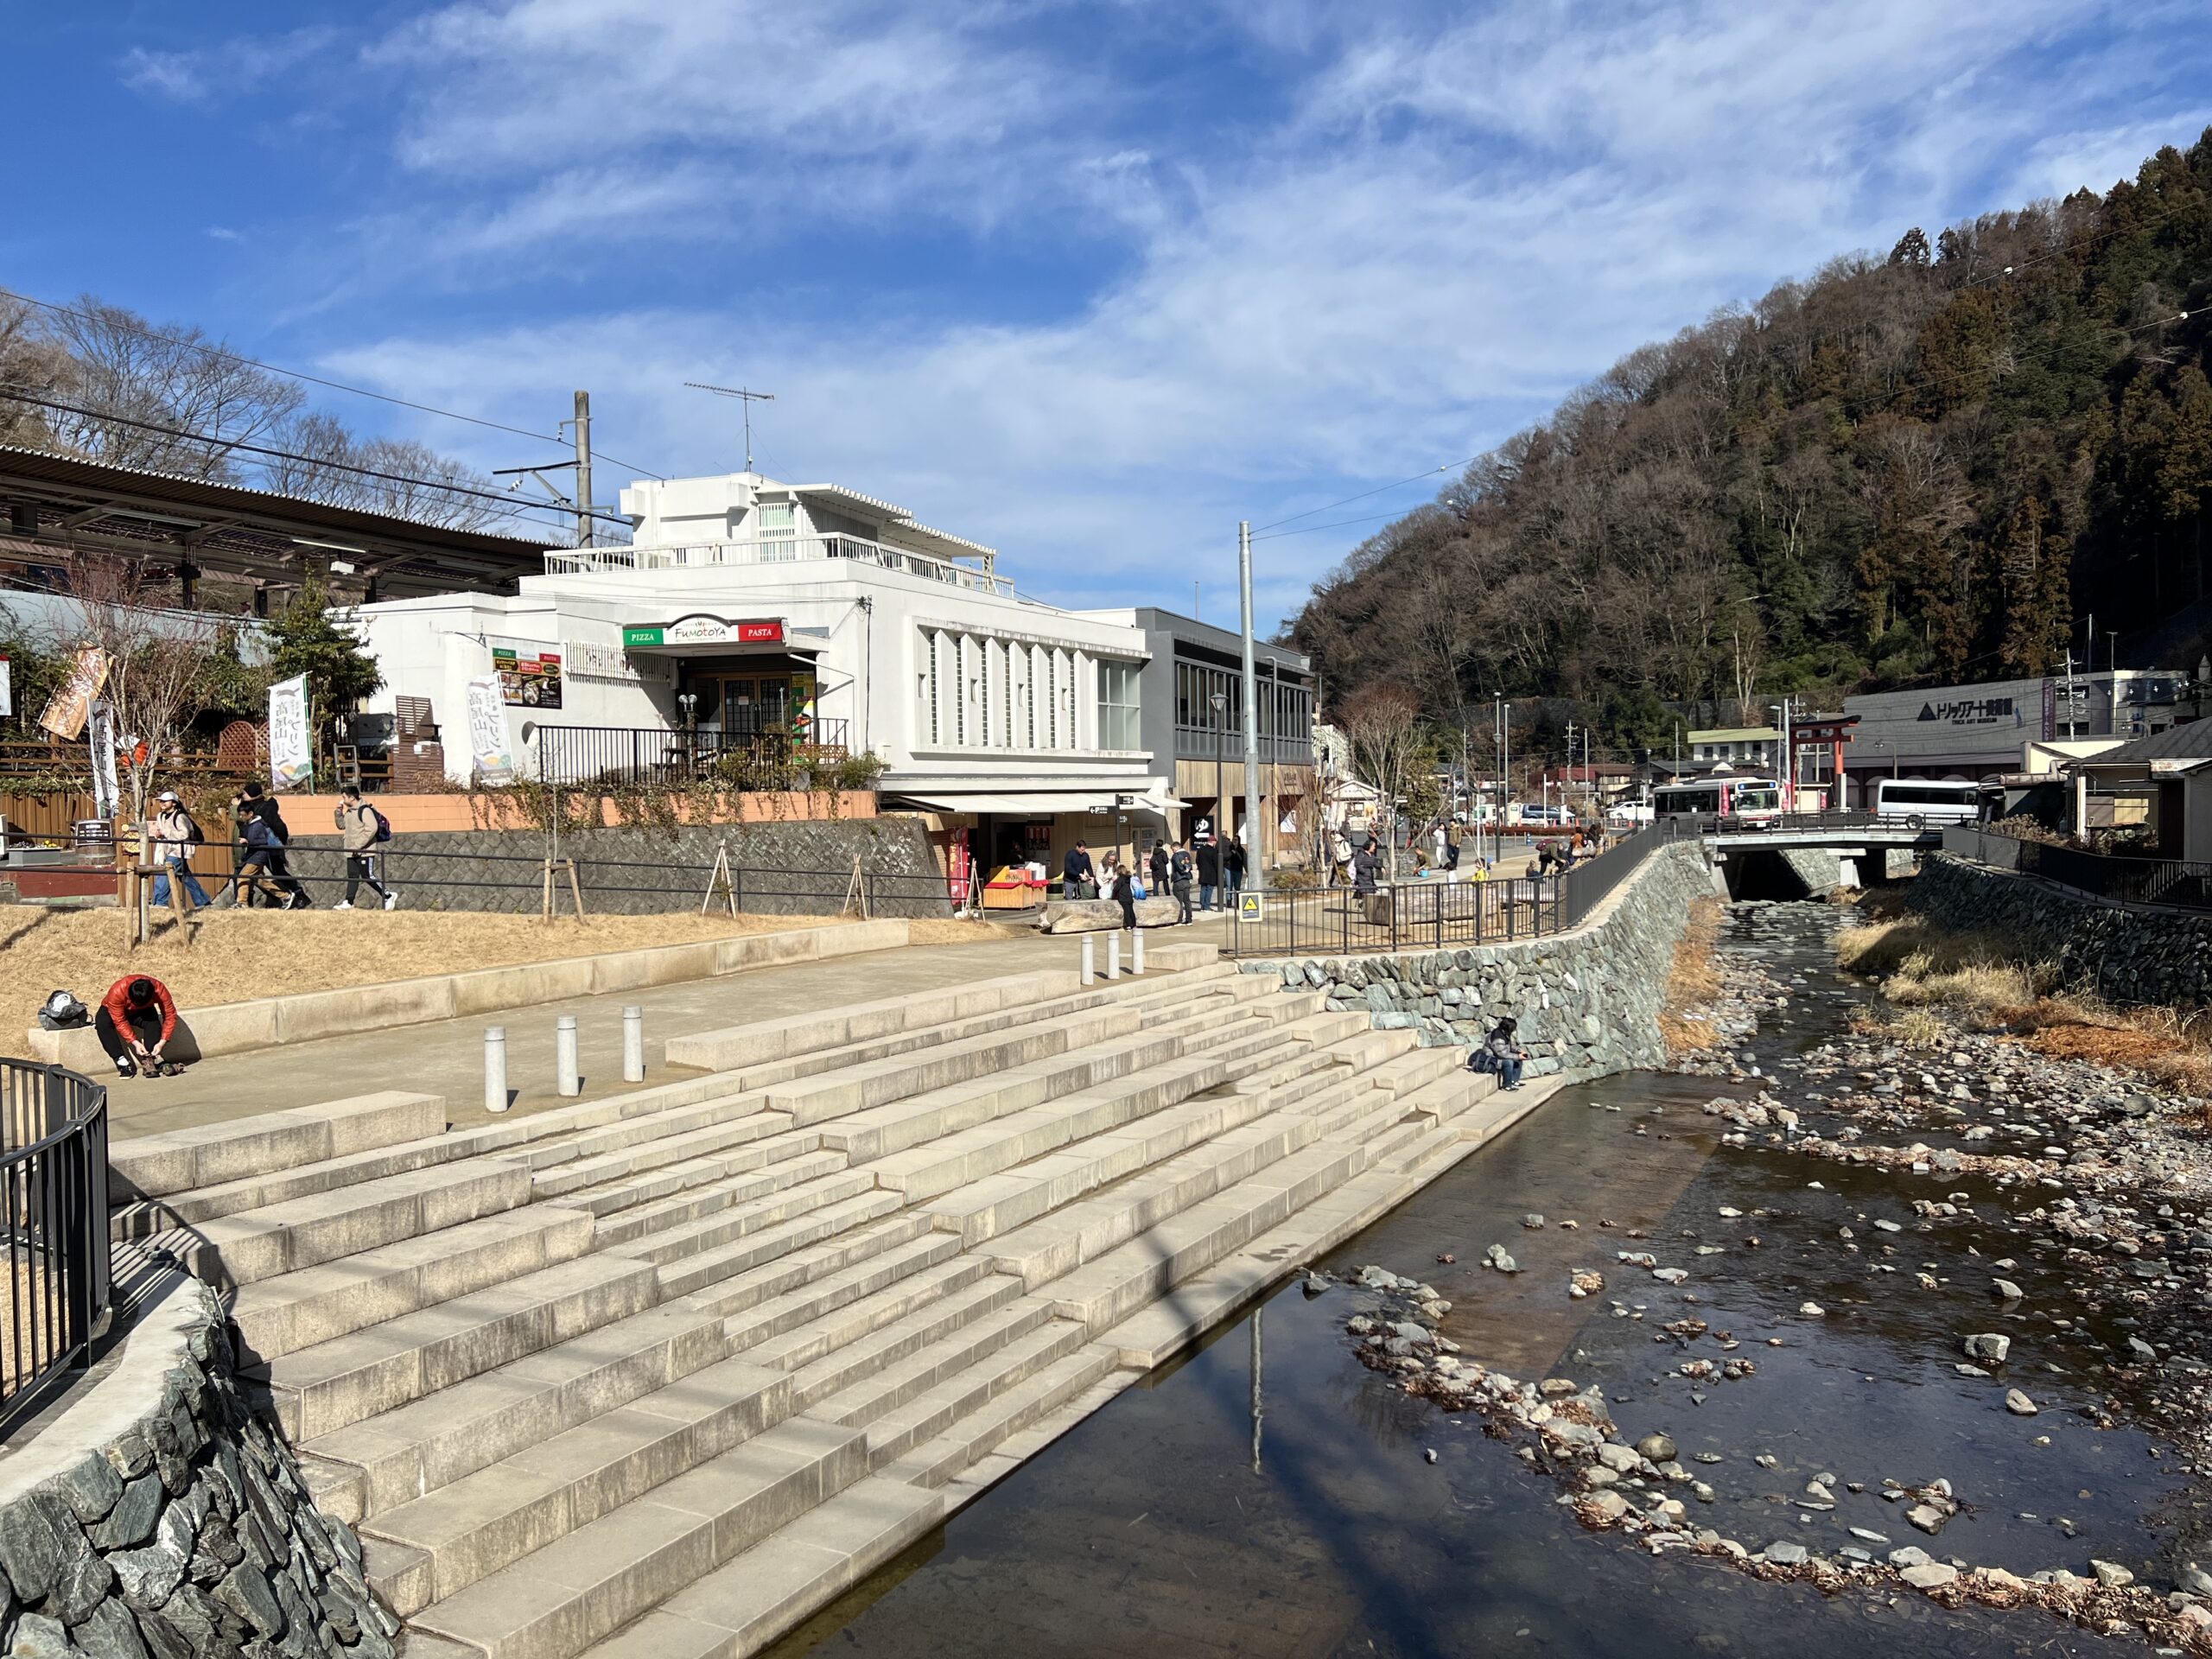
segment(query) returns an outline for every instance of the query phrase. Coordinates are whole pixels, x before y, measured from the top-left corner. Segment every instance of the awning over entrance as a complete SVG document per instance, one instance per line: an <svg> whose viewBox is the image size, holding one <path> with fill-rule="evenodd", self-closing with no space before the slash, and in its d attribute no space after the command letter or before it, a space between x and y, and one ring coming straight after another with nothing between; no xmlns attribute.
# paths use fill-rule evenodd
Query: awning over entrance
<svg viewBox="0 0 2212 1659"><path fill-rule="evenodd" d="M894 791L899 798L926 810L982 815L1043 817L1096 811L1109 816L1116 810L1116 792L1071 791L990 794L933 793L926 797ZM1185 810L1187 804L1165 793L1152 792L1135 795L1121 810L1132 816L1164 817L1168 811Z"/></svg>

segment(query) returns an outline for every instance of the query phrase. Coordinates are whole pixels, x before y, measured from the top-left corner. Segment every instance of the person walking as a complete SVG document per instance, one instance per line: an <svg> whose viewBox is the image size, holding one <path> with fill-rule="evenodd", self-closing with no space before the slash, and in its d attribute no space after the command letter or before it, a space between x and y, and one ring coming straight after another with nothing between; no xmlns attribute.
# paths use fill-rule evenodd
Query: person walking
<svg viewBox="0 0 2212 1659"><path fill-rule="evenodd" d="M1440 820L1433 826L1429 836L1432 868L1440 869L1446 868L1449 841L1444 822Z"/></svg>
<svg viewBox="0 0 2212 1659"><path fill-rule="evenodd" d="M308 908L312 903L302 884L289 870L287 853L290 835L276 799L266 794L258 781L245 783L236 802L250 857L278 893L278 907L290 909Z"/></svg>
<svg viewBox="0 0 2212 1659"><path fill-rule="evenodd" d="M244 795L233 798L232 806L237 817L238 854L232 885L234 903L239 907L251 907L257 896L264 906L289 908L289 897L276 880L276 872L282 863L282 844L261 813L250 808Z"/></svg>
<svg viewBox="0 0 2212 1659"><path fill-rule="evenodd" d="M1502 1089L1509 1092L1521 1088L1524 1065L1529 1057L1527 1050L1517 1041L1517 1021L1510 1017L1502 1017L1484 1041L1492 1063L1487 1069L1496 1071L1500 1077Z"/></svg>
<svg viewBox="0 0 2212 1659"><path fill-rule="evenodd" d="M1387 902L1377 887L1382 861L1376 839L1370 835L1351 861L1352 890L1355 899L1369 925L1381 925L1389 919L1383 907Z"/></svg>
<svg viewBox="0 0 2212 1659"><path fill-rule="evenodd" d="M1085 896L1081 890L1087 884L1096 893L1096 877L1092 858L1084 842L1079 839L1065 856L1063 865L1063 899L1074 900Z"/></svg>
<svg viewBox="0 0 2212 1659"><path fill-rule="evenodd" d="M1225 904L1233 904L1241 887L1248 868L1248 858L1246 850L1241 840L1232 837L1223 851L1223 870L1225 887Z"/></svg>
<svg viewBox="0 0 2212 1659"><path fill-rule="evenodd" d="M1200 893L1200 908L1207 912L1215 909L1216 892L1221 882L1221 849L1217 838L1210 836L1198 845L1195 861Z"/></svg>
<svg viewBox="0 0 2212 1659"><path fill-rule="evenodd" d="M1179 921L1187 925L1193 921L1192 894L1196 866L1188 843L1179 843L1175 846L1171 862L1171 879L1173 893L1179 906Z"/></svg>
<svg viewBox="0 0 2212 1659"><path fill-rule="evenodd" d="M353 908L359 886L364 882L382 899L382 907L388 912L397 907L398 894L378 880L378 867L382 856L375 849L391 837L389 824L379 810L364 802L359 786L349 784L340 790L340 803L334 813L334 821L341 836L346 854L346 895L334 908L343 911Z"/></svg>
<svg viewBox="0 0 2212 1659"><path fill-rule="evenodd" d="M1460 864L1464 829L1461 820L1455 817L1450 819L1446 827L1446 849L1445 868L1455 874Z"/></svg>
<svg viewBox="0 0 2212 1659"><path fill-rule="evenodd" d="M152 861L156 868L152 892L152 904L162 906L171 904L171 874L194 905L206 908L211 900L190 868L190 858L203 844L202 833L175 791L162 791L156 798L157 810L150 826Z"/></svg>
<svg viewBox="0 0 2212 1659"><path fill-rule="evenodd" d="M103 998L94 1018L97 1038L121 1077L176 1075L182 1068L165 1058L166 1045L174 1036L178 1020L175 1006L168 988L159 980L142 976L127 976L116 981Z"/></svg>
<svg viewBox="0 0 2212 1659"><path fill-rule="evenodd" d="M1135 881L1132 869L1109 862L1109 873L1113 880L1109 895L1119 906L1122 912L1123 930L1133 932L1136 926L1135 906Z"/></svg>
<svg viewBox="0 0 2212 1659"><path fill-rule="evenodd" d="M1351 867L1354 853L1351 842L1342 829L1338 828L1331 835L1331 878L1333 885L1341 886L1348 884L1351 879Z"/></svg>

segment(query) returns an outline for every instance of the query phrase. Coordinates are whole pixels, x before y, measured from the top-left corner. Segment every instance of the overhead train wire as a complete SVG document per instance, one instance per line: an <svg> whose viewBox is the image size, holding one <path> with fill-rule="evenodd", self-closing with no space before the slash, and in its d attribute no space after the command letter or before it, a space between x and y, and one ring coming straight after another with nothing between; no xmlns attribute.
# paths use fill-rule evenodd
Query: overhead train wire
<svg viewBox="0 0 2212 1659"><path fill-rule="evenodd" d="M240 453L327 467L374 480L410 485L445 494L497 503L512 517L525 511L554 512L563 518L575 518L575 509L552 503L534 503L509 495L407 474L396 474L201 434L160 423L146 422L16 392L0 391L0 398L182 439L227 453ZM590 517L628 527L630 520L617 515L594 512Z"/></svg>
<svg viewBox="0 0 2212 1659"><path fill-rule="evenodd" d="M39 308L116 328L216 358L344 393L537 441L565 445L562 438L377 391L278 365L221 347L24 294L0 286L0 296ZM616 466L664 481L665 476L602 452L594 454Z"/></svg>

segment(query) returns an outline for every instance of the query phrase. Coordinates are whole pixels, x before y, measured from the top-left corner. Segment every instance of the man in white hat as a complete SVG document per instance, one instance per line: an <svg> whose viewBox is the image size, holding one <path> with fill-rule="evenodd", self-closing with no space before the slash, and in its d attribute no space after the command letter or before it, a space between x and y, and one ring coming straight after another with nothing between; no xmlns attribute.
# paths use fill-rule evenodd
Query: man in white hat
<svg viewBox="0 0 2212 1659"><path fill-rule="evenodd" d="M155 906L170 904L169 877L173 871L194 905L205 908L210 900L189 867L189 857L202 843L201 832L174 791L162 791L156 798L156 812L150 827L152 861L157 868L152 897Z"/></svg>

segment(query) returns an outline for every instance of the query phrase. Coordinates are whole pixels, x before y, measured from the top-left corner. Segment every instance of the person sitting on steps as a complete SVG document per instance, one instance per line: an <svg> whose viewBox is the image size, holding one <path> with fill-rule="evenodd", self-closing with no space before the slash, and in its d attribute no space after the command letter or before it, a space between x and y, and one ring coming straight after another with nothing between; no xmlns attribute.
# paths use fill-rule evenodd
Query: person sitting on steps
<svg viewBox="0 0 2212 1659"><path fill-rule="evenodd" d="M177 1013L170 993L160 981L145 976L128 976L115 982L100 1002L94 1022L97 1037L121 1077L158 1077L181 1074L183 1067L166 1058L165 1047L176 1030Z"/></svg>
<svg viewBox="0 0 2212 1659"><path fill-rule="evenodd" d="M1502 1089L1510 1091L1518 1090L1522 1085L1523 1068L1529 1058L1528 1051L1517 1042L1517 1021L1510 1016L1501 1018L1484 1041L1491 1064L1486 1068L1499 1075Z"/></svg>

